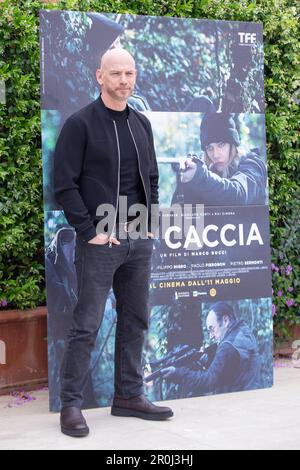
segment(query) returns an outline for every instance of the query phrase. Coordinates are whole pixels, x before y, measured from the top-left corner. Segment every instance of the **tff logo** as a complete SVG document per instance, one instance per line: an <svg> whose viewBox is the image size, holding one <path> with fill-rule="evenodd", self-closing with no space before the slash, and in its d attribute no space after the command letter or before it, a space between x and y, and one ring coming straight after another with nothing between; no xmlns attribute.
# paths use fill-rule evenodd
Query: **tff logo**
<svg viewBox="0 0 300 470"><path fill-rule="evenodd" d="M240 44L245 45L249 45L249 46L256 43L256 33L252 33L238 32L239 37L240 41L239 40Z"/></svg>

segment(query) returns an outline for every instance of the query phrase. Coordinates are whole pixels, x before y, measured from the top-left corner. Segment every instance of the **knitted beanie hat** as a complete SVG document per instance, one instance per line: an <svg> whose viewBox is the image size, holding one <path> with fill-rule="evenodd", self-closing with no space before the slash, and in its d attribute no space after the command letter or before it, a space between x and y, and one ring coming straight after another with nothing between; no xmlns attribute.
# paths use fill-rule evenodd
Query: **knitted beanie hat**
<svg viewBox="0 0 300 470"><path fill-rule="evenodd" d="M203 118L200 127L200 136L201 146L202 150L205 150L207 145L211 143L224 142L232 144L236 146L240 146L240 137L236 127L236 125L231 113L206 113Z"/></svg>

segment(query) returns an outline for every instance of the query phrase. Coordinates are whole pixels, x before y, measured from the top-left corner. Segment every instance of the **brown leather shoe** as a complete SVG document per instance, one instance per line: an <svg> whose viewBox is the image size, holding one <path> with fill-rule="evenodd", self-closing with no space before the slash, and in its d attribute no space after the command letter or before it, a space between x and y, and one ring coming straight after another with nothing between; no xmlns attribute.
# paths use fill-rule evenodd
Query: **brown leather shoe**
<svg viewBox="0 0 300 470"><path fill-rule="evenodd" d="M62 433L72 437L86 437L89 433L89 429L80 409L76 407L66 407L61 410L61 414L60 418L61 428Z"/></svg>
<svg viewBox="0 0 300 470"><path fill-rule="evenodd" d="M150 402L143 394L139 395L139 396L127 399L125 399L114 397L114 398L111 410L111 415L117 416L136 417L149 420L164 420L169 418L173 416L173 412L170 408L166 407L157 406Z"/></svg>

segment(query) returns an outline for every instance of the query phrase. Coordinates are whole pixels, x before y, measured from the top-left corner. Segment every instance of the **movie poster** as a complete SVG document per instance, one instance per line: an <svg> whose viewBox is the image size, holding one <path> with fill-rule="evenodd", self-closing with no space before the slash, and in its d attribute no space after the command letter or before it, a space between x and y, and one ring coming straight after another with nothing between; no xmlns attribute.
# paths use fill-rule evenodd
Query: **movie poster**
<svg viewBox="0 0 300 470"><path fill-rule="evenodd" d="M153 401L240 391L273 386L272 351L272 319L268 200L268 185L265 128L263 73L263 45L262 24L253 23L218 21L70 11L40 10L41 104L45 225L45 255L47 294L50 409L57 412L60 408L59 391L59 374L66 336L77 299L77 287L74 262L75 233L53 195L53 162L55 145L62 126L68 117L97 98L100 92L95 76L102 55L110 48L123 47L134 56L138 72L136 87L128 105L147 116L152 126L159 170L160 226L154 242L150 291L150 328L145 340L143 363L145 393ZM91 359L89 379L85 392L84 408L110 405L114 390L114 340L116 320L115 298L112 288L107 298L104 318Z"/></svg>

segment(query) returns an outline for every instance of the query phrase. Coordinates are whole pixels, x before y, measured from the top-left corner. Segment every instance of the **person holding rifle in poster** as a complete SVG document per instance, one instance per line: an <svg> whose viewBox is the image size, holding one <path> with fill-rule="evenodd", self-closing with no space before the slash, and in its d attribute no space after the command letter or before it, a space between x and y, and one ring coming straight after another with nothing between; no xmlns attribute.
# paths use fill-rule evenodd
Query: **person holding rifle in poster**
<svg viewBox="0 0 300 470"><path fill-rule="evenodd" d="M202 204L214 206L253 205L262 205L266 204L267 171L266 166L258 154L258 149L253 149L245 154L241 154L239 147L241 143L241 139L232 115L224 113L205 113L200 126L200 135L201 147L204 153L204 159L196 158L186 158L181 173L181 180L177 186L171 203L182 202L189 204Z"/></svg>

